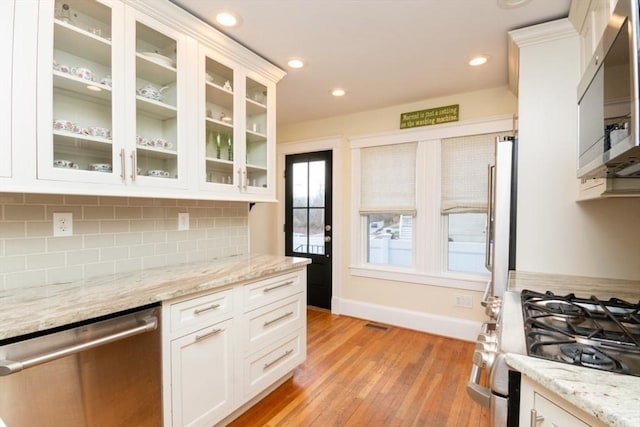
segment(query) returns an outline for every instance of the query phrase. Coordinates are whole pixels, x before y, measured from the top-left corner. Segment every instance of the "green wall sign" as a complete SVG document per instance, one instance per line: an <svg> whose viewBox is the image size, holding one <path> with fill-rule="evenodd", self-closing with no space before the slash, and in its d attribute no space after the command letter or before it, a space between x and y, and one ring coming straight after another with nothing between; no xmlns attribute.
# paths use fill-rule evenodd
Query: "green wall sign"
<svg viewBox="0 0 640 427"><path fill-rule="evenodd" d="M400 119L400 129L434 125L450 122L459 121L459 104L451 105L434 108L412 112L402 113Z"/></svg>

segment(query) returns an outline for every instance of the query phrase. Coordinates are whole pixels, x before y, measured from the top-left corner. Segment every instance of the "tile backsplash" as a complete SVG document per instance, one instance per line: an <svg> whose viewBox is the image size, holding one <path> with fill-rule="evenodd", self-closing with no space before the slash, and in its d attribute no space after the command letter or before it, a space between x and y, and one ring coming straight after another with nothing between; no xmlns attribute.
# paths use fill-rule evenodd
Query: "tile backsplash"
<svg viewBox="0 0 640 427"><path fill-rule="evenodd" d="M66 282L102 275L147 269L161 266L248 253L248 204L243 202L229 202L194 200L87 196L10 193L0 193L0 289ZM73 236L53 237L53 213L70 212L73 218ZM178 215L181 211L189 214L189 230L178 231Z"/></svg>

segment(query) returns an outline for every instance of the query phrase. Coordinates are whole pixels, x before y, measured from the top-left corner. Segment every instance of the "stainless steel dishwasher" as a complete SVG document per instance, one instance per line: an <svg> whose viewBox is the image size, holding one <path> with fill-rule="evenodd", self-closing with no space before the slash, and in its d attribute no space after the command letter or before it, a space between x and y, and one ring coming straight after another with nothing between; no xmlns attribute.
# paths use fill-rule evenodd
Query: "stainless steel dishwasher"
<svg viewBox="0 0 640 427"><path fill-rule="evenodd" d="M8 427L56 426L61 427L162 426L162 416L160 311L157 306L142 308L25 336L0 341L0 427L3 423Z"/></svg>

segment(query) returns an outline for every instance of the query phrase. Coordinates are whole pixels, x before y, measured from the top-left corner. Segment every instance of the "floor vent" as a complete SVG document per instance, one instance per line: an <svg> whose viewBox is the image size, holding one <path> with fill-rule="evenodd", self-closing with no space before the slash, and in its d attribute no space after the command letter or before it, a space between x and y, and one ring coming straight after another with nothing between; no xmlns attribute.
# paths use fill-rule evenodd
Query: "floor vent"
<svg viewBox="0 0 640 427"><path fill-rule="evenodd" d="M383 325L371 323L367 323L366 322L365 327L377 329L381 330L386 331L389 329L388 327Z"/></svg>

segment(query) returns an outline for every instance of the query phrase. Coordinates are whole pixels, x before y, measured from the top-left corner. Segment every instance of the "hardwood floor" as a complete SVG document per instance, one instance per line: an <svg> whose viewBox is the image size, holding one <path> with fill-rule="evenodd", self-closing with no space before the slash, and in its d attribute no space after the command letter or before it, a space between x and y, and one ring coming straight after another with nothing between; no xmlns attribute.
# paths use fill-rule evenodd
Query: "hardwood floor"
<svg viewBox="0 0 640 427"><path fill-rule="evenodd" d="M370 426L412 426L447 427L460 426L489 427L489 412L483 409L468 397L465 391L474 344L391 326L386 329L368 326L366 321L308 308L308 360L297 369L293 377L233 422L230 426Z"/></svg>

